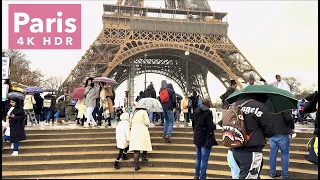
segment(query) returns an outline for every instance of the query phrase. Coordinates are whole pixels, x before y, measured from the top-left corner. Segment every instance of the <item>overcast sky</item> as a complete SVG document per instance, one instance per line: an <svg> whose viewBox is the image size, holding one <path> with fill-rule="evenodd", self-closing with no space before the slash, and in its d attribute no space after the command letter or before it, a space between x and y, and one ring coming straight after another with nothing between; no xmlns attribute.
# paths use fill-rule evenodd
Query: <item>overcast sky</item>
<svg viewBox="0 0 320 180"><path fill-rule="evenodd" d="M213 1L209 0L212 11L217 11L228 12L227 20L229 24L228 35L235 44L263 77L269 82L274 81L275 74L280 74L283 76L294 76L299 78L304 86L309 86L318 82L318 1ZM59 76L66 78L71 71L100 32L102 28L102 3L114 4L116 0L96 1L94 0L88 1L10 1L2 1L2 21L3 25L2 38L2 46L5 50L8 46L8 27L8 8L8 4L23 4L27 3L42 4L58 3L63 4L82 3L82 50L24 50L28 58L32 62L31 67L40 69L47 76ZM211 74L208 75L209 91L212 99L217 99L225 90L219 81ZM164 0L145 0L145 6L154 7L164 7ZM160 81L165 77L158 75L148 75L147 81L153 80L157 91L160 86ZM122 83L117 90L117 101L122 101L126 87L126 83ZM145 77L141 76L136 81L137 86L136 93L144 89L143 82ZM177 85L173 83L177 92L181 92Z"/></svg>

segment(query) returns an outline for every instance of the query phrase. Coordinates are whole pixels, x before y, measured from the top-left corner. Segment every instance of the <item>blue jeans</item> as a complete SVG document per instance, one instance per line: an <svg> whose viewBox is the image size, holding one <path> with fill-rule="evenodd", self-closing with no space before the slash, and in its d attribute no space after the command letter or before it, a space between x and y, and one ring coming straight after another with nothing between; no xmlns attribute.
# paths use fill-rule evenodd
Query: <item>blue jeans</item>
<svg viewBox="0 0 320 180"><path fill-rule="evenodd" d="M44 110L44 111L46 123L48 123L48 122L50 119L52 111L47 109Z"/></svg>
<svg viewBox="0 0 320 180"><path fill-rule="evenodd" d="M166 110L168 111L164 111L163 113L165 121L164 124L164 135L167 136L171 137L173 129L174 121L174 114L172 110Z"/></svg>
<svg viewBox="0 0 320 180"><path fill-rule="evenodd" d="M150 123L154 122L153 121L153 112L149 112L148 115Z"/></svg>
<svg viewBox="0 0 320 180"><path fill-rule="evenodd" d="M196 158L195 173L195 177L199 177L201 179L206 179L206 173L208 165L208 161L210 156L210 153L212 148L210 147L200 147L196 146Z"/></svg>
<svg viewBox="0 0 320 180"><path fill-rule="evenodd" d="M235 160L233 154L231 150L228 150L227 158L228 164L231 170L232 175L232 179L239 179L240 169Z"/></svg>
<svg viewBox="0 0 320 180"><path fill-rule="evenodd" d="M13 143L14 149L13 147L13 151L18 151L19 144L18 140L16 143ZM7 141L11 141L11 140L10 136L4 136L4 139Z"/></svg>
<svg viewBox="0 0 320 180"><path fill-rule="evenodd" d="M275 136L274 136L269 139L270 143L270 155L269 159L270 169L270 174L275 174L276 172L276 160L278 152L279 147L281 152L281 157L282 177L286 178L289 176L288 171L289 165L289 161L290 141L290 136L288 135L277 135Z"/></svg>
<svg viewBox="0 0 320 180"><path fill-rule="evenodd" d="M41 118L41 114L35 114L35 117L39 124Z"/></svg>

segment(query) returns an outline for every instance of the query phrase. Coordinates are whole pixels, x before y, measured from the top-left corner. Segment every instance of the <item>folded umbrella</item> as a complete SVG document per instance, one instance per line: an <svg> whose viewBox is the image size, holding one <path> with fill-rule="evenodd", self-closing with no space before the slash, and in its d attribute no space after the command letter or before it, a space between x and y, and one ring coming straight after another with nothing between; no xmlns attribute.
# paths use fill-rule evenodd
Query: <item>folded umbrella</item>
<svg viewBox="0 0 320 180"><path fill-rule="evenodd" d="M82 87L78 88L77 88L72 91L71 94L70 94L72 98L77 99L84 99L84 93L86 88Z"/></svg>
<svg viewBox="0 0 320 180"><path fill-rule="evenodd" d="M270 85L251 85L249 86L248 86L243 89L236 91L229 96L226 100L230 104L244 98L247 98L249 94L261 94L261 96L267 96L267 99L265 103L264 103L268 108L271 113L278 113L289 110L294 109L298 108L297 107L298 100L288 91L280 89Z"/></svg>
<svg viewBox="0 0 320 180"><path fill-rule="evenodd" d="M112 79L105 77L96 77L98 78L94 78L93 82L103 82L107 84L108 85L117 85L118 83L113 79Z"/></svg>
<svg viewBox="0 0 320 180"><path fill-rule="evenodd" d="M152 98L143 98L139 100L136 106L136 108L143 108L148 110L146 111L153 112L163 112L163 109L161 104L159 100Z"/></svg>

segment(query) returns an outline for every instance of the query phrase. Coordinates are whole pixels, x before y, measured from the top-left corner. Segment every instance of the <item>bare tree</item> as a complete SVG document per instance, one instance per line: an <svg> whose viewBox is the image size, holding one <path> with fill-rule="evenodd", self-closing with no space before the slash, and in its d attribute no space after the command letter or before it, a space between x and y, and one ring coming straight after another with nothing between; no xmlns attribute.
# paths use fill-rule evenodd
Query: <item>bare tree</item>
<svg viewBox="0 0 320 180"><path fill-rule="evenodd" d="M29 86L40 86L43 75L39 69L35 70L31 70L30 66L31 62L30 61L26 59L26 56L22 51L18 50L6 50L6 54L9 56L10 60L10 77L11 81L23 84Z"/></svg>
<svg viewBox="0 0 320 180"><path fill-rule="evenodd" d="M50 77L46 79L42 82L41 87L45 89L49 89L54 91L58 91L59 87L61 86L63 82L63 78L61 77L53 76L55 77Z"/></svg>
<svg viewBox="0 0 320 180"><path fill-rule="evenodd" d="M295 77L283 77L282 80L288 83L289 86L292 93L293 94L295 95L299 93L300 91L301 86L301 82L300 82L299 78Z"/></svg>

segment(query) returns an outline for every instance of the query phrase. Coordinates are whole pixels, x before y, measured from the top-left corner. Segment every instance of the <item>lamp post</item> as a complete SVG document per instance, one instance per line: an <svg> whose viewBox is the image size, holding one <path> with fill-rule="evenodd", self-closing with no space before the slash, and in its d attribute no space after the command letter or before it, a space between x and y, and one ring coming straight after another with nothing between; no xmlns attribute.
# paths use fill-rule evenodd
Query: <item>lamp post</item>
<svg viewBox="0 0 320 180"><path fill-rule="evenodd" d="M145 91L146 89L146 82L147 84L146 77L146 71L147 71L146 67L146 63L147 53L145 53L144 56L145 72L145 81L144 79Z"/></svg>
<svg viewBox="0 0 320 180"><path fill-rule="evenodd" d="M186 89L186 93L188 93L189 84L188 83L189 79L188 81L188 56L191 54L187 51L185 51L186 61L186 87L187 85Z"/></svg>

